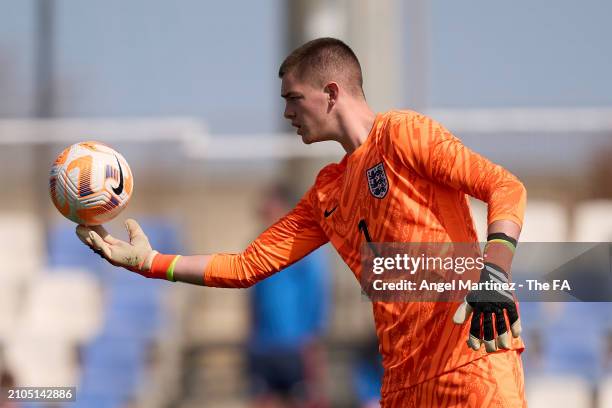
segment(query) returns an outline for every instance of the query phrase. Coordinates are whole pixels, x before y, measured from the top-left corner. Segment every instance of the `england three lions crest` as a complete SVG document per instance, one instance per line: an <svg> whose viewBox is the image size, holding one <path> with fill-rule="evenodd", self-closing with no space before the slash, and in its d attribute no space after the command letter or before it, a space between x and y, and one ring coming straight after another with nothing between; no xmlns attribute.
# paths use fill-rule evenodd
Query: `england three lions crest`
<svg viewBox="0 0 612 408"><path fill-rule="evenodd" d="M388 191L389 186L383 163L382 162L367 170L367 177L369 189L372 195L377 198L381 199L385 197Z"/></svg>

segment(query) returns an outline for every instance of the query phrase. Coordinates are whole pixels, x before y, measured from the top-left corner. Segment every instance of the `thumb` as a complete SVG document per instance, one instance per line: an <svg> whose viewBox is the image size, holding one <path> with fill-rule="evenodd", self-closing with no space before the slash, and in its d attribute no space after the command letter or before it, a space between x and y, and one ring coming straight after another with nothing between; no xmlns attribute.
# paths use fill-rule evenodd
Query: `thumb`
<svg viewBox="0 0 612 408"><path fill-rule="evenodd" d="M456 310L453 318L453 322L456 324L463 324L471 314L472 312L472 307L465 301L461 303L461 304Z"/></svg>
<svg viewBox="0 0 612 408"><path fill-rule="evenodd" d="M127 219L125 223L126 228L128 232L129 236L130 243L135 246L139 246L144 245L150 246L148 239L139 224L133 219Z"/></svg>

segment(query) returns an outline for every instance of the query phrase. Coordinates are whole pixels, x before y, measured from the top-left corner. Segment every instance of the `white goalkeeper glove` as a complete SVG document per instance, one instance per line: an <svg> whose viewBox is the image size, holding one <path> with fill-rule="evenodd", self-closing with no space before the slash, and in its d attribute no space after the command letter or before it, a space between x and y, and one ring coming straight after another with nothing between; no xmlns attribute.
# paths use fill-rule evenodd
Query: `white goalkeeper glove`
<svg viewBox="0 0 612 408"><path fill-rule="evenodd" d="M137 222L132 219L127 219L125 224L129 237L129 242L122 241L110 235L103 226L87 226L79 225L76 229L76 233L80 240L87 245L96 253L105 259L114 266L119 266L147 277L154 277L149 275L153 260L157 252L152 249L147 237Z"/></svg>

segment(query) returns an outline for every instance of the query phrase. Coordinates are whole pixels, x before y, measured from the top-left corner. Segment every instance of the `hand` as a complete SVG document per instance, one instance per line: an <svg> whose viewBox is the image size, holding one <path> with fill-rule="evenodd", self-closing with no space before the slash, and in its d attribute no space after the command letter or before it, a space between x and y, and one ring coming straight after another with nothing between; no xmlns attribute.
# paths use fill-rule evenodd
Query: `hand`
<svg viewBox="0 0 612 408"><path fill-rule="evenodd" d="M463 324L472 313L470 332L467 344L474 350L478 350L484 341L486 352L494 352L500 348L511 349L511 341L509 337L504 310L506 311L513 337L518 338L522 330L514 298L510 292L502 289L496 290L490 290L470 291L464 301L457 309L453 318L454 323ZM508 283L508 276L501 268L486 262L481 272L480 283L488 282L497 284ZM495 320L495 332L492 326Z"/></svg>
<svg viewBox="0 0 612 408"><path fill-rule="evenodd" d="M76 233L80 240L113 265L123 267L131 271L147 276L147 272L150 270L152 261L157 252L153 250L146 236L137 222L132 219L127 219L125 224L129 237L129 243L115 238L108 233L103 226L94 226L90 227L82 225L77 226Z"/></svg>

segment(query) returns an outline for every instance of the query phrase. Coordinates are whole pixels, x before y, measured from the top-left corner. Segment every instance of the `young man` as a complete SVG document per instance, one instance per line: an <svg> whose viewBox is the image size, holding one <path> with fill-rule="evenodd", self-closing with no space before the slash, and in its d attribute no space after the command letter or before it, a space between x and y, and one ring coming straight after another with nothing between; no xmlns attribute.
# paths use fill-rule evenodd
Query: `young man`
<svg viewBox="0 0 612 408"><path fill-rule="evenodd" d="M77 233L82 240L110 262L146 276L218 287L248 287L295 262L329 240L358 279L362 273L360 250L364 242L477 242L466 193L487 203L489 241L485 250L487 262L481 273L481 281L507 282L511 259L521 228L526 197L525 188L513 175L470 150L438 123L423 115L410 111L393 111L376 114L368 107L362 88L361 68L353 51L338 39L322 38L307 43L292 52L280 66L281 96L287 101L284 114L307 144L328 140L339 142L347 153L340 163L328 165L321 170L312 186L295 208L260 235L243 253L193 256L163 255L153 250L136 221L127 220L130 243L114 239L101 227L77 227ZM446 406L501 407L525 406L520 355L524 347L520 339L520 323L512 295L504 291L487 290L469 293L460 305L451 302L373 303L373 310L384 368L381 405L385 407L442 407ZM472 313L471 325L463 324Z"/></svg>

